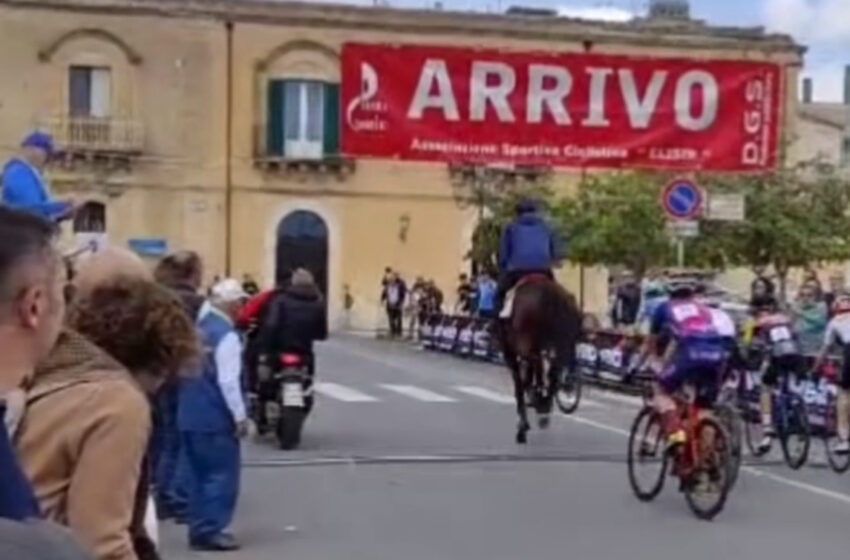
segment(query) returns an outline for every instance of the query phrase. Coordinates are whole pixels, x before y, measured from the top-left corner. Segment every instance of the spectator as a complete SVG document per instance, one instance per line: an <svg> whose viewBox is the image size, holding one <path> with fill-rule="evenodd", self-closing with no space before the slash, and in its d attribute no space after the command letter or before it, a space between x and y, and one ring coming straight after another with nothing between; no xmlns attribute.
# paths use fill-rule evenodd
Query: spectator
<svg viewBox="0 0 850 560"><path fill-rule="evenodd" d="M159 516L163 519L174 518L180 521L185 519L188 506L189 481L185 460L181 460L180 449L180 436L177 423L178 382L165 384L154 399L154 428L151 449L151 464ZM199 293L202 284L203 268L200 256L195 251L180 251L163 258L158 264L154 272L155 279L179 298L189 318L194 324L198 319L204 299Z"/></svg>
<svg viewBox="0 0 850 560"><path fill-rule="evenodd" d="M209 312L201 318L198 324L205 355L211 358L204 360L199 377L181 380L178 420L192 481L188 515L190 547L197 550L218 551L230 551L239 549L240 545L234 536L226 531L232 521L238 496L240 461L240 438L248 434L248 422L241 384L242 360L242 345L234 324L247 297L240 283L234 279L226 279L213 287Z"/></svg>
<svg viewBox="0 0 850 560"><path fill-rule="evenodd" d="M768 302L775 298L775 286L771 280L764 276L759 276L752 281L751 286L750 309L755 309L763 307Z"/></svg>
<svg viewBox="0 0 850 560"><path fill-rule="evenodd" d="M470 281L468 275L464 273L459 276L459 282L457 290L457 308L460 313L465 315L469 315L473 313L475 302L475 288Z"/></svg>
<svg viewBox="0 0 850 560"><path fill-rule="evenodd" d="M807 268L803 274L803 284L809 284L815 291L816 297L819 301L823 299L824 291L816 270L812 268Z"/></svg>
<svg viewBox="0 0 850 560"><path fill-rule="evenodd" d="M642 299L642 291L634 276L631 272L627 271L621 275L619 287L617 287L611 314L612 323L615 328L619 326L629 326L634 325L637 321Z"/></svg>
<svg viewBox="0 0 850 560"><path fill-rule="evenodd" d="M142 527L148 502L145 454L149 441L151 411L148 400L166 380L184 370L198 353L194 327L181 306L167 291L153 282L145 264L130 252L108 249L82 263L75 280L76 294L69 311L67 323L71 330L63 331L48 358L39 365L27 396L27 409L17 438L23 465L33 481L43 512L51 519L67 524L98 560L132 560L158 557Z"/></svg>
<svg viewBox="0 0 850 560"><path fill-rule="evenodd" d="M830 276L829 283L829 291L824 293L823 299L827 306L831 318L833 312L833 306L838 296L846 294L846 283L844 274L838 270Z"/></svg>
<svg viewBox="0 0 850 560"><path fill-rule="evenodd" d="M437 286L433 279L429 279L427 282L428 306L428 315L438 315L442 314L442 309L444 301L444 296L441 290Z"/></svg>
<svg viewBox="0 0 850 560"><path fill-rule="evenodd" d="M74 204L70 201L52 201L49 186L43 175L44 168L54 153L52 138L47 134L40 132L33 132L26 137L22 143L20 155L9 160L3 169L2 178L2 203L10 207L30 212L46 219L57 222L71 217Z"/></svg>
<svg viewBox="0 0 850 560"><path fill-rule="evenodd" d="M793 310L794 326L800 341L801 351L805 354L812 354L817 353L823 340L828 320L828 312L826 304L818 299L818 287L816 283L806 281L801 288Z"/></svg>
<svg viewBox="0 0 850 560"><path fill-rule="evenodd" d="M408 326L408 338L415 339L420 324L424 321L425 317L423 310L424 308L424 301L426 297L426 287L424 279L420 276L417 276L415 281L409 291L407 309L406 311L409 319Z"/></svg>
<svg viewBox="0 0 850 560"><path fill-rule="evenodd" d="M407 294L407 286L397 273L392 272L383 292L382 301L385 305L389 324L389 329L390 337L401 337L403 334L403 310Z"/></svg>
<svg viewBox="0 0 850 560"><path fill-rule="evenodd" d="M65 272L58 254L53 244L56 231L52 224L29 214L0 207L0 420L6 420L10 428L14 428L22 413L24 399L21 388L29 382L37 364L50 350L58 336L65 310L63 291ZM41 517L32 487L19 466L4 422L0 422L0 518L19 520ZM10 404L15 403L7 417L7 399Z"/></svg>
<svg viewBox="0 0 850 560"><path fill-rule="evenodd" d="M244 274L242 280L242 285L243 289L248 296L252 297L260 293L260 288L258 284L250 274Z"/></svg>
<svg viewBox="0 0 850 560"><path fill-rule="evenodd" d="M477 315L482 318L489 319L495 318L496 299L498 288L498 284L489 273L485 272L479 276L477 292L478 293L477 304Z"/></svg>

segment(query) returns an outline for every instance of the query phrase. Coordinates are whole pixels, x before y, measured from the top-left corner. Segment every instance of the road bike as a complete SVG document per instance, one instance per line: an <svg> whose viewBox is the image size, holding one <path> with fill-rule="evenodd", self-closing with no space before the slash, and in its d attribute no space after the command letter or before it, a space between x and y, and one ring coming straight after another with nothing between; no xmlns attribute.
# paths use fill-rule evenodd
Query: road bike
<svg viewBox="0 0 850 560"><path fill-rule="evenodd" d="M688 506L699 519L711 520L723 510L733 481L733 458L731 437L723 423L711 409L701 406L696 390L690 389L674 399L686 433L686 443L668 449L662 416L654 407L644 407L634 420L628 443L628 471L631 488L639 500L646 502L654 500L663 488L668 471L680 480L680 489L684 494ZM638 471L645 467L656 471L645 484Z"/></svg>

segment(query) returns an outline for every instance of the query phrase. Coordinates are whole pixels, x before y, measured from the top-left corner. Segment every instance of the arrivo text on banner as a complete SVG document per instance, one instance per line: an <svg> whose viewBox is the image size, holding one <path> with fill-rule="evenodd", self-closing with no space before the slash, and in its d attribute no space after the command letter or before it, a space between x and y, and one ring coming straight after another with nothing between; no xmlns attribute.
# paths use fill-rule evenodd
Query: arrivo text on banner
<svg viewBox="0 0 850 560"><path fill-rule="evenodd" d="M776 64L741 61L636 57L571 53L529 53L428 46L346 43L342 52L343 151L348 155L439 161L509 162L520 164L622 168L627 167L753 171L774 167L777 158L782 84L781 68Z"/></svg>

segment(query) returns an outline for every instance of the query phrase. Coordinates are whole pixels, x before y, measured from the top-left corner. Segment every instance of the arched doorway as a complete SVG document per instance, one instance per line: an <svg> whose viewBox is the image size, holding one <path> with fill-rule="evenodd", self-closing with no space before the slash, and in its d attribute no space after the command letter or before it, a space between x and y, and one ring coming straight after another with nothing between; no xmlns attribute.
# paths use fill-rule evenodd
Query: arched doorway
<svg viewBox="0 0 850 560"><path fill-rule="evenodd" d="M307 269L314 275L317 284L327 300L328 288L328 228L323 219L316 213L304 210L297 210L285 216L280 222L277 229L276 260L276 270L275 277L278 284L287 283L294 270L300 267Z"/></svg>
<svg viewBox="0 0 850 560"><path fill-rule="evenodd" d="M104 204L96 201L89 201L80 206L74 217L73 226L74 233L106 233L106 208Z"/></svg>

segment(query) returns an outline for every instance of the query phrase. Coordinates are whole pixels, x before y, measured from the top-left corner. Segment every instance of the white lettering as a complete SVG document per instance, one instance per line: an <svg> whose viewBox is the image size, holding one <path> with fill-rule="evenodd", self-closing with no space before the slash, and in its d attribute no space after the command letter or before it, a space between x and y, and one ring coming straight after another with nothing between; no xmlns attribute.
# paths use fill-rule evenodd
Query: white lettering
<svg viewBox="0 0 850 560"><path fill-rule="evenodd" d="M702 131L707 129L715 123L719 106L719 88L715 79L710 73L699 70L695 70L685 73L677 82L674 104L677 122L681 128L691 131ZM693 116L692 97L692 88L700 86L703 99L701 116Z"/></svg>
<svg viewBox="0 0 850 560"><path fill-rule="evenodd" d="M588 116L582 121L582 125L586 127L608 127L610 123L605 114L605 91L607 84L608 77L613 73L613 69L609 68L587 68L587 73L591 76L590 87Z"/></svg>
<svg viewBox="0 0 850 560"><path fill-rule="evenodd" d="M459 121L460 117L445 61L440 59L429 59L424 62L416 90L408 112L408 119L421 119L425 109L434 108L442 110L445 120L452 121ZM436 84L436 93L431 93L434 84Z"/></svg>
<svg viewBox="0 0 850 560"><path fill-rule="evenodd" d="M758 144L754 142L747 142L742 149L742 156L741 160L744 165L755 165L759 163L761 159Z"/></svg>
<svg viewBox="0 0 850 560"><path fill-rule="evenodd" d="M631 125L634 129L645 129L649 127L651 119L657 107L660 95L665 84L668 72L661 70L654 71L642 99L639 96L633 70L622 69L618 71L621 90Z"/></svg>
<svg viewBox="0 0 850 560"><path fill-rule="evenodd" d="M747 133L751 134L755 134L759 132L762 127L762 114L758 111L752 111L744 114L744 128Z"/></svg>
<svg viewBox="0 0 850 560"><path fill-rule="evenodd" d="M571 120L563 100L569 95L573 81L569 72L564 68L556 66L537 64L530 64L529 69L529 87L527 97L527 122L532 123L538 123L542 121L544 104L548 108L555 122L560 125L571 125ZM550 89L544 88L546 78L554 79L555 85Z"/></svg>
<svg viewBox="0 0 850 560"><path fill-rule="evenodd" d="M760 81L756 80L757 81L752 81L747 84L745 95L746 100L751 103L763 100L764 96L764 83Z"/></svg>
<svg viewBox="0 0 850 560"><path fill-rule="evenodd" d="M488 102L492 105L500 121L505 122L514 122L515 118L508 102L508 96L514 89L516 82L516 77L512 68L507 64L496 62L487 62L475 61L472 65L472 69L470 81L470 121L484 121L486 114L486 110ZM490 76L498 77L498 83L491 85L487 83Z"/></svg>

